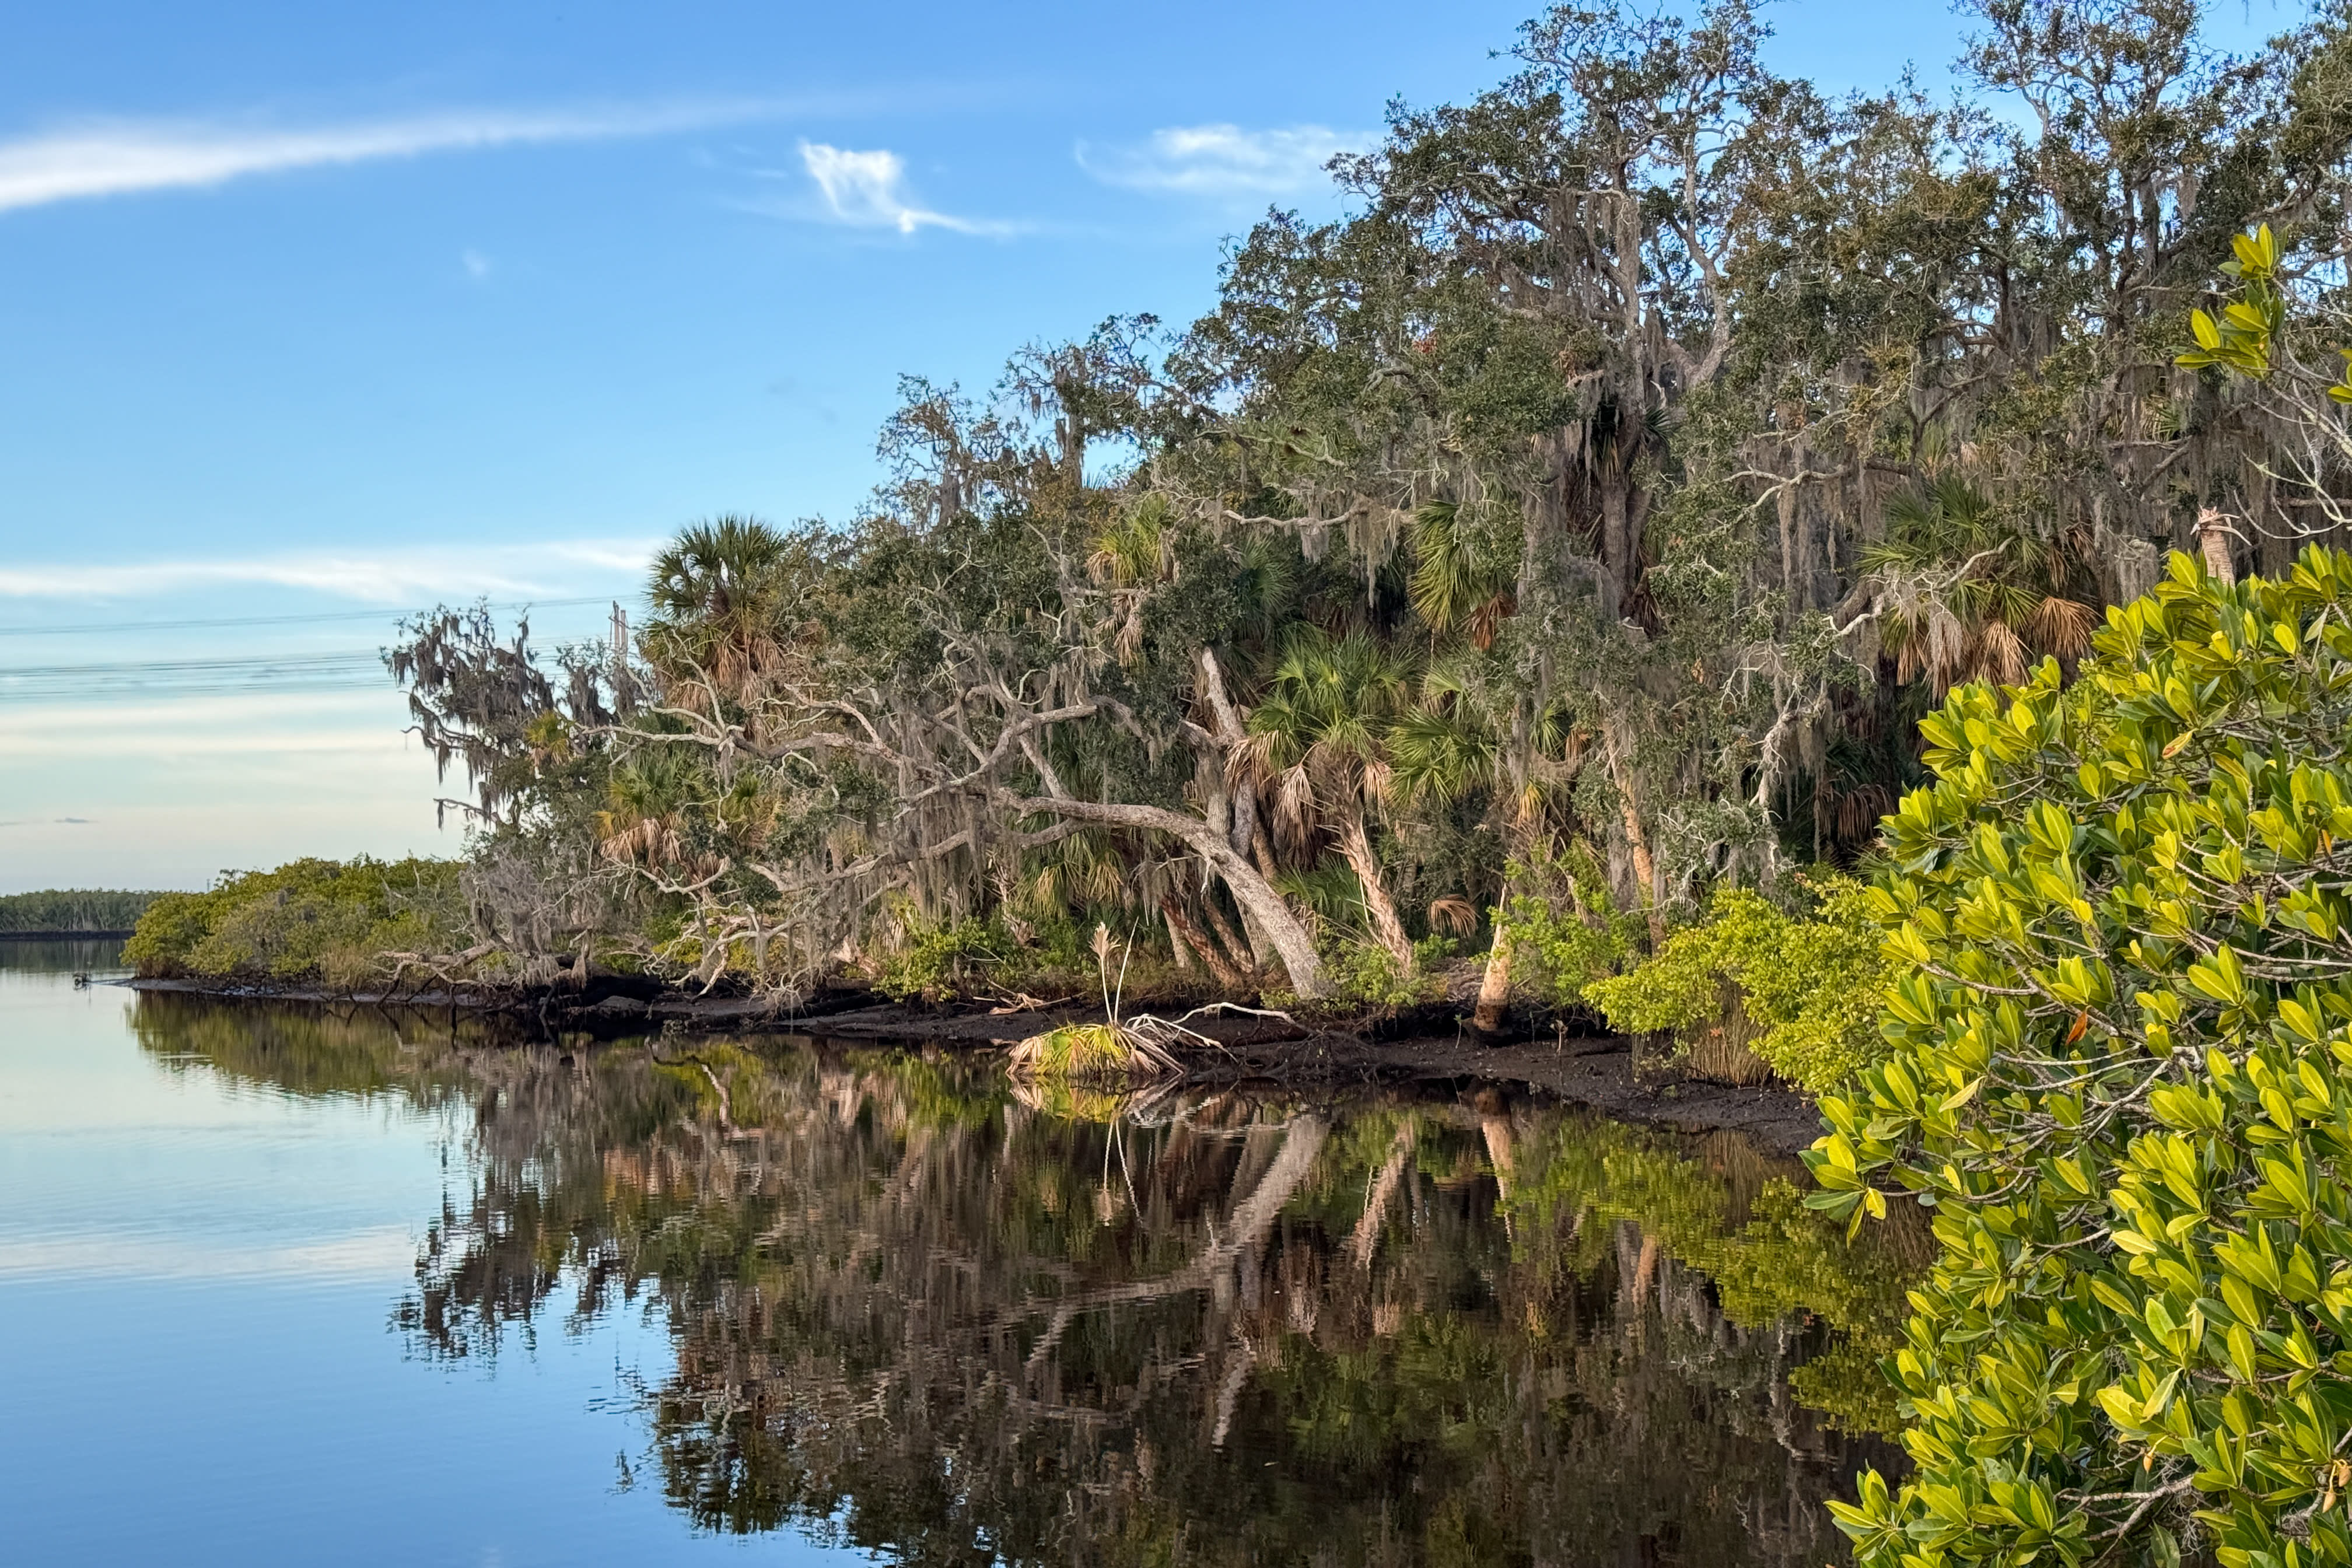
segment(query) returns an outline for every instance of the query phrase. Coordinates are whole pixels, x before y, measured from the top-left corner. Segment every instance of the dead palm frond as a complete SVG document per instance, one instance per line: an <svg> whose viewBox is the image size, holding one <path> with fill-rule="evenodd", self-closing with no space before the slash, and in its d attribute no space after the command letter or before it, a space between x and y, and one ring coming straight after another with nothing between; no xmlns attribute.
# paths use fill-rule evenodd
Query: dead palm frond
<svg viewBox="0 0 2352 1568"><path fill-rule="evenodd" d="M2064 539L2044 539L2002 512L1989 497L1956 470L1947 470L1926 486L1895 497L1886 505L1887 538L1864 550L1860 563L1876 579L1880 622L1900 680L1929 680L1938 695L1964 680L2017 683L2040 655L2073 660L2087 649L2096 614L2074 586L2080 567Z"/></svg>
<svg viewBox="0 0 2352 1568"><path fill-rule="evenodd" d="M1432 901L1427 911L1428 923L1433 929L1445 931L1457 937L1470 935L1476 928L1480 919L1478 910L1469 900L1457 895L1447 895Z"/></svg>

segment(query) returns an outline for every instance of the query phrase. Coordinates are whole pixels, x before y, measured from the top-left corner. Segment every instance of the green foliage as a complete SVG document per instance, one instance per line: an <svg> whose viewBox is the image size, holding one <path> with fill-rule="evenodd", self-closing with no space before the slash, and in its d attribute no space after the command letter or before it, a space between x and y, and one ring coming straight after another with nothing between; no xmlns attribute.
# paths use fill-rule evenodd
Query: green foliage
<svg viewBox="0 0 2352 1568"><path fill-rule="evenodd" d="M124 959L143 975L315 981L343 989L390 976L385 953L446 952L465 944L467 927L457 862L411 858L392 863L362 858L346 863L308 858L266 871L226 874L205 892L160 894L148 908L124 947Z"/></svg>
<svg viewBox="0 0 2352 1568"><path fill-rule="evenodd" d="M1848 877L1801 879L1803 909L1792 915L1749 889L1726 888L1714 894L1703 920L1673 934L1658 952L1622 975L1593 981L1584 992L1614 1028L1635 1033L1669 1032L1684 1037L1722 1018L1732 1001L1743 1011L1748 1024L1762 1030L1748 1046L1786 1080L1813 1094L1824 1093L1845 1082L1884 1051L1877 1029L1878 1001L1889 975L1865 888Z"/></svg>
<svg viewBox="0 0 2352 1568"><path fill-rule="evenodd" d="M0 932L93 931L126 931L132 928L148 907L163 894L150 891L50 889L0 896Z"/></svg>
<svg viewBox="0 0 2352 1568"><path fill-rule="evenodd" d="M872 959L875 988L897 1001L921 1000L929 1003L1026 988L1046 994L1096 991L1099 978L1096 960L1087 946L1088 925L1062 914L1030 924L1006 910L950 920L929 920L904 905L899 911L898 943ZM1123 958L1131 987L1141 990L1164 983L1172 972L1166 952L1137 945L1130 954L1122 942L1122 957L1111 960L1114 984Z"/></svg>
<svg viewBox="0 0 2352 1568"><path fill-rule="evenodd" d="M927 921L910 910L901 914L901 945L881 958L876 988L898 1001L919 999L937 1003L963 990L982 970L993 970L1019 948L1000 918L965 918L950 921Z"/></svg>
<svg viewBox="0 0 2352 1568"><path fill-rule="evenodd" d="M1024 349L985 401L913 379L881 437L890 479L856 520L784 529L723 518L663 551L634 659L575 648L550 667L485 612L413 623L389 660L437 763L461 765L500 874L478 878L477 919L530 971L631 922L692 909L695 977L803 988L845 950L872 968L897 899L979 920L1240 921L1289 988L1387 996L1378 960L1328 982L1317 937L1359 922L1406 973L1414 937L1496 905L1523 937L1522 989L1559 1007L1662 941L1719 883L1767 883L1797 858L1851 864L1918 776L1908 742L1926 694L2082 657L2105 596L2136 592L2209 509L2243 512L2245 549L2273 567L2298 519L2339 516L2351 437L2338 348L2285 329L2298 298L2334 306L2351 169L2352 26L2339 5L2239 61L2200 43L2200 0L1985 0L1950 102L1905 88L1847 98L1778 75L1757 0L1559 6L1528 22L1500 80L1453 104L1397 106L1383 138L1332 168L1344 196L1327 223L1274 213L1234 245L1211 312L1155 348L1154 322ZM1868 1052L1849 992L1819 1016L1764 998L1809 960L1794 935L1714 1030L1744 1072L1751 1027L1800 1082L1833 1083ZM919 934L885 982L906 995L1019 972L1026 942ZM1534 844L1605 847L1604 870L1563 895L1501 868ZM2235 234L2234 300L2186 318Z"/></svg>
<svg viewBox="0 0 2352 1568"><path fill-rule="evenodd" d="M1643 952L1646 942L1646 923L1641 915L1620 911L1596 858L1588 847L1578 844L1559 855L1541 855L1511 864L1506 884L1516 889L1492 917L1498 929L1507 928L1515 987L1546 1005L1564 1009L1584 1005L1589 985L1619 973Z"/></svg>
<svg viewBox="0 0 2352 1568"><path fill-rule="evenodd" d="M2190 325L2197 347L2176 357L2176 363L2188 367L2219 366L2256 380L2268 375L2273 366L2273 344L2286 324L2285 300L2277 284L2281 250L2268 224L2263 224L2253 234L2233 237L2233 258L2220 269L2238 283L2241 297L2225 305L2218 317L2200 308L2191 311ZM2352 388L2347 388L2343 400L2352 400Z"/></svg>
<svg viewBox="0 0 2352 1568"><path fill-rule="evenodd" d="M1342 1008L1402 1008L1442 1000L1445 994L1445 969L1461 946L1455 939L1441 936L1425 937L1412 944L1413 961L1409 969L1400 966L1387 950L1375 942L1345 936L1328 942L1324 954L1330 1005Z"/></svg>
<svg viewBox="0 0 2352 1568"><path fill-rule="evenodd" d="M1892 1368L1916 1423L1905 1437L1916 1472L1897 1489L1871 1475L1839 1518L1870 1567L2208 1557L2231 1568L2352 1563L2352 555L2313 548L2284 579L2225 585L2180 554L2151 595L2111 615L2076 685L2048 663L2018 689L1962 688L1922 727L1936 782L1906 797L1889 826L1890 873L1873 897L1901 972L1885 998L1890 1058L1824 1107L1831 1131L1809 1156L1829 1213L1881 1214L1886 1181L1934 1204L1939 1254Z"/></svg>

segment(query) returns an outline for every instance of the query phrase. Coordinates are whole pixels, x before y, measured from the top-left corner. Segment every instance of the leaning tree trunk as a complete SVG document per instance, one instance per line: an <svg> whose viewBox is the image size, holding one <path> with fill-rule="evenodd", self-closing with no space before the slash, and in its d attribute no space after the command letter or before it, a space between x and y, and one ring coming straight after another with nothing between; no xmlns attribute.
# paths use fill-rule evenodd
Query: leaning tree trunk
<svg viewBox="0 0 2352 1568"><path fill-rule="evenodd" d="M1261 874L1271 880L1275 867L1257 805L1255 779L1244 771L1231 778L1224 818L1213 810L1212 821L1228 820L1230 842L1236 855L1254 858ZM1204 646L1196 656L1201 677L1200 691L1209 709L1220 771L1246 740L1242 710L1230 700L1224 687L1221 668L1213 651ZM1243 929L1248 943L1252 968L1267 968L1271 946L1245 904L1241 905Z"/></svg>
<svg viewBox="0 0 2352 1568"><path fill-rule="evenodd" d="M1257 947L1253 945L1240 933L1235 932L1231 922L1225 919L1212 892L1203 897L1202 905L1212 930L1222 943L1228 957L1243 971L1253 971L1264 966Z"/></svg>
<svg viewBox="0 0 2352 1568"><path fill-rule="evenodd" d="M1360 882L1376 937L1396 961L1401 973L1410 972L1413 963L1412 949L1393 903L1384 886L1360 811L1350 811L1341 825L1339 838L1341 854Z"/></svg>
<svg viewBox="0 0 2352 1568"><path fill-rule="evenodd" d="M1160 900L1163 916L1181 952L1188 946L1199 954L1221 986L1234 994L1245 991L1248 984L1246 976L1234 966L1215 939L1200 928L1181 907L1177 900L1171 897Z"/></svg>
<svg viewBox="0 0 2352 1568"><path fill-rule="evenodd" d="M1194 967L1192 950L1181 931L1174 915L1167 912L1167 900L1162 900L1162 907L1175 965L1180 972L1191 972Z"/></svg>
<svg viewBox="0 0 2352 1568"><path fill-rule="evenodd" d="M1082 800L1063 796L1029 796L1010 803L1023 813L1168 834L1186 844L1223 877L1240 908L1259 923L1280 960L1295 993L1302 999L1320 998L1327 992L1318 955L1306 928L1276 889L1245 858L1235 853L1224 831L1202 819L1160 807Z"/></svg>

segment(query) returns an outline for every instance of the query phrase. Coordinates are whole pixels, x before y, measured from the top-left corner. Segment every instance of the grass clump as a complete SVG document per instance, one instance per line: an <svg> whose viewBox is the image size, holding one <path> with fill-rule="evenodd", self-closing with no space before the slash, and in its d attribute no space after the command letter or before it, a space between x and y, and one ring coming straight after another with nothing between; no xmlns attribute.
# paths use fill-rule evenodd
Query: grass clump
<svg viewBox="0 0 2352 1568"><path fill-rule="evenodd" d="M1116 982L1108 962L1116 945L1106 925L1097 923L1091 945L1103 996L1105 1021L1098 1024L1067 1024L1023 1039L1011 1049L1009 1065L1016 1079L1063 1084L1123 1084L1182 1071L1168 1043L1188 1032L1147 1015L1122 1025L1118 1014L1131 944L1126 944Z"/></svg>
<svg viewBox="0 0 2352 1568"><path fill-rule="evenodd" d="M1032 1078L1083 1082L1125 1081L1181 1071L1178 1060L1146 1030L1130 1028L1115 1022L1066 1025L1024 1039L1012 1048L1010 1063L1015 1073Z"/></svg>

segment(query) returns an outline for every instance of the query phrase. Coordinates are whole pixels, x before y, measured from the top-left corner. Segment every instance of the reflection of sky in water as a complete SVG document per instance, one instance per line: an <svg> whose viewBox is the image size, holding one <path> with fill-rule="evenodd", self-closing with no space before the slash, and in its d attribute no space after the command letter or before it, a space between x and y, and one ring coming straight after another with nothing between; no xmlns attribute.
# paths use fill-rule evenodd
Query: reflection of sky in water
<svg viewBox="0 0 2352 1568"><path fill-rule="evenodd" d="M804 1038L631 1042L593 1051L453 1047L443 1016L224 1005L33 973L21 948L0 994L0 1333L17 1348L0 1436L0 1500L27 1562L650 1563L733 1553L848 1561L806 1535L877 1542L923 1563L1126 1562L1158 1552L1215 1568L1302 1562L1755 1563L1809 1568L1843 1555L1820 1505L1885 1447L1842 1437L1820 1415L1853 1403L1902 1296L1892 1253L1846 1249L1783 1182L1793 1168L1732 1136L1675 1141L1491 1086L1318 1097L1210 1087L1123 1097L1011 1085L979 1058L830 1048Z"/></svg>
<svg viewBox="0 0 2352 1568"><path fill-rule="evenodd" d="M449 1181L463 1186L452 1119L390 1096L296 1098L142 1054L125 1026L128 994L10 967L0 981L0 1332L10 1363L0 1437L0 1504L10 1562L48 1564L167 1562L188 1568L271 1563L637 1564L759 1553L764 1561L850 1560L788 1535L746 1540L691 1535L652 1485L619 1486L625 1450L642 1475L633 1387L667 1373L667 1334L630 1311L606 1313L574 1335L547 1332L485 1364L422 1365L387 1321L390 1306L413 1287L416 1246Z"/></svg>

